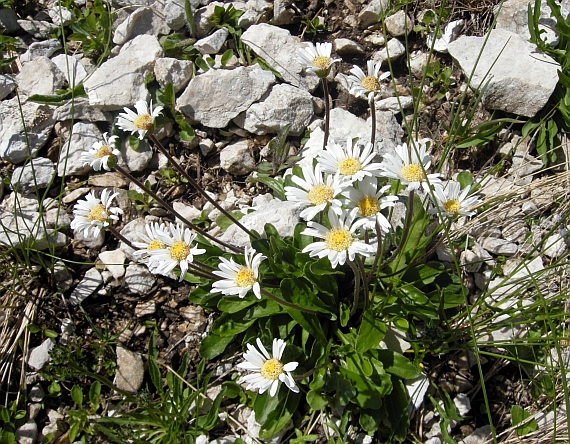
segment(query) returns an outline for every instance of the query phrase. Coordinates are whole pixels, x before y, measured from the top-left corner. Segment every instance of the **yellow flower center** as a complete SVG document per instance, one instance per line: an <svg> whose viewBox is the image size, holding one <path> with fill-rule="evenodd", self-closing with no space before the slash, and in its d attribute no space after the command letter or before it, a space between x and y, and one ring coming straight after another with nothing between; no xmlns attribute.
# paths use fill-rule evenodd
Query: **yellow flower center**
<svg viewBox="0 0 570 444"><path fill-rule="evenodd" d="M340 228L332 228L327 234L325 238L325 243L328 249L339 252L348 250L353 241L352 234L348 230Z"/></svg>
<svg viewBox="0 0 570 444"><path fill-rule="evenodd" d="M358 158L348 158L343 160L338 164L338 168L341 174L345 176L350 176L362 170L362 165Z"/></svg>
<svg viewBox="0 0 570 444"><path fill-rule="evenodd" d="M243 288L248 287L252 287L257 281L253 270L247 267L242 267L237 273L235 280L235 284L239 287Z"/></svg>
<svg viewBox="0 0 570 444"><path fill-rule="evenodd" d="M187 258L191 250L189 245L182 241L175 241L169 249L169 254L172 259L179 262Z"/></svg>
<svg viewBox="0 0 570 444"><path fill-rule="evenodd" d="M320 184L313 187L308 193L307 198L311 204L316 206L321 204L326 203L332 199L334 195L334 189L329 186L324 184Z"/></svg>
<svg viewBox="0 0 570 444"><path fill-rule="evenodd" d="M278 379L283 372L283 365L279 359L272 358L264 362L264 363L261 367L260 373L263 377L267 379L274 380Z"/></svg>
<svg viewBox="0 0 570 444"><path fill-rule="evenodd" d="M365 217L371 216L378 213L380 210L380 205L377 199L371 196L368 196L363 198L359 201L357 205L362 216Z"/></svg>
<svg viewBox="0 0 570 444"><path fill-rule="evenodd" d="M409 182L422 182L425 177L423 170L421 166L417 164L410 164L404 166L401 170L401 174L404 179Z"/></svg>
<svg viewBox="0 0 570 444"><path fill-rule="evenodd" d="M446 211L446 212L456 214L460 211L461 207L461 206L458 200L453 199L453 200L446 201L443 205Z"/></svg>
<svg viewBox="0 0 570 444"><path fill-rule="evenodd" d="M165 244L161 241L157 239L153 239L148 245L147 250L150 250L161 249L165 248Z"/></svg>
<svg viewBox="0 0 570 444"><path fill-rule="evenodd" d="M327 70L331 62L331 58L324 56L318 56L312 60L312 65L320 70Z"/></svg>
<svg viewBox="0 0 570 444"><path fill-rule="evenodd" d="M94 156L97 159L105 158L103 157L112 155L112 151L107 145L103 145L102 147L98 149Z"/></svg>
<svg viewBox="0 0 570 444"><path fill-rule="evenodd" d="M135 118L133 122L133 126L138 129L143 130L145 130L151 132L154 128L154 122L152 117L148 114L144 114Z"/></svg>
<svg viewBox="0 0 570 444"><path fill-rule="evenodd" d="M381 89L381 85L377 78L373 76L366 76L361 82L362 86L368 90L369 91L377 91Z"/></svg>
<svg viewBox="0 0 570 444"><path fill-rule="evenodd" d="M88 221L95 221L104 222L108 219L107 213L105 207L101 204L96 204L90 211L87 217Z"/></svg>

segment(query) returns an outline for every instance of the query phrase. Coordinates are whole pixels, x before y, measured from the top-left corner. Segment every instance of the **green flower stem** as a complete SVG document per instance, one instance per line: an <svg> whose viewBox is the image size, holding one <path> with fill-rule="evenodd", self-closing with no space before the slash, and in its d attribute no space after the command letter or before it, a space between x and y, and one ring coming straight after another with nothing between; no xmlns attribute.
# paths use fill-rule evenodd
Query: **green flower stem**
<svg viewBox="0 0 570 444"><path fill-rule="evenodd" d="M360 277L361 279L360 273L354 262L348 260L347 262L353 271L354 275L354 295L353 306L351 309L350 316L352 316L356 313L359 301L360 285Z"/></svg>
<svg viewBox="0 0 570 444"><path fill-rule="evenodd" d="M211 271L214 270L216 270L216 268L204 263L200 261L195 260L192 262L203 268Z"/></svg>
<svg viewBox="0 0 570 444"><path fill-rule="evenodd" d="M160 152L166 156L169 161L174 167L195 189L217 209L220 211L226 216L249 236L255 239L259 239L253 233L242 224L226 210L224 209L198 184L170 154L159 141L154 134L150 134L149 137Z"/></svg>
<svg viewBox="0 0 570 444"><path fill-rule="evenodd" d="M369 292L369 280L366 272L364 267L364 263L361 256L356 255L355 259L359 270L363 285L364 297L364 312L368 308L369 304L370 297Z"/></svg>
<svg viewBox="0 0 570 444"><path fill-rule="evenodd" d="M374 149L376 130L376 117L375 100L374 96L372 93L370 100L369 98L369 103L371 119L371 144Z"/></svg>
<svg viewBox="0 0 570 444"><path fill-rule="evenodd" d="M318 312L313 310L307 309L305 308L289 302L277 297L271 293L261 288L261 293L270 299L274 300L276 302L281 305L282 305L307 313L314 314L318 314Z"/></svg>
<svg viewBox="0 0 570 444"><path fill-rule="evenodd" d="M110 224L107 228L112 234L122 242L129 246L131 248L136 250L136 249L132 244L130 240L129 240L121 234L120 233L116 228L111 225Z"/></svg>
<svg viewBox="0 0 570 444"><path fill-rule="evenodd" d="M189 221L181 215L173 208L155 193L149 189L141 182L124 169L118 165L115 165L114 169L134 183L142 190L153 198L168 211L187 225L205 237L239 254L243 254L243 250L222 241L213 236Z"/></svg>
<svg viewBox="0 0 570 444"><path fill-rule="evenodd" d="M329 136L330 128L330 108L329 99L328 84L325 76L322 80L322 82L325 106L325 126L323 144L323 149L325 149L327 145Z"/></svg>
<svg viewBox="0 0 570 444"><path fill-rule="evenodd" d="M375 224L377 236L377 248L373 263L370 271L368 275L368 282L371 281L376 272L377 267L382 254L382 247L383 243L381 227L377 219Z"/></svg>

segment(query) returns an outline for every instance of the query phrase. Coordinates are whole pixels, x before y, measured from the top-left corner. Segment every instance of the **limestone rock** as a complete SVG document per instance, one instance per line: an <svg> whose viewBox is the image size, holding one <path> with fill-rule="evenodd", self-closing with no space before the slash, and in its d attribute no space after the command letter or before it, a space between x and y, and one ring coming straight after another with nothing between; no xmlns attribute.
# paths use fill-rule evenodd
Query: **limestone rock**
<svg viewBox="0 0 570 444"><path fill-rule="evenodd" d="M291 24L291 20L295 14L294 9L290 8L291 0L275 0L273 7L273 19L271 20L272 24L279 26L282 25L287 25Z"/></svg>
<svg viewBox="0 0 570 444"><path fill-rule="evenodd" d="M125 43L134 37L140 35L151 35L153 36L166 35L170 33L170 29L164 17L153 8L147 7L142 7L137 9L129 15L127 19L120 24L116 29L113 38L113 43L120 45Z"/></svg>
<svg viewBox="0 0 570 444"><path fill-rule="evenodd" d="M124 252L118 248L117 250L107 251L99 253L99 258L106 268L113 276L116 279L123 277L125 273L125 269L124 265L126 257Z"/></svg>
<svg viewBox="0 0 570 444"><path fill-rule="evenodd" d="M261 135L269 133L279 133L287 124L291 124L290 135L295 136L302 134L306 127L310 122L313 116L313 100L311 94L304 90L285 84L278 84L273 87L263 100L250 106L246 112L234 119L238 125L248 131L255 134Z"/></svg>
<svg viewBox="0 0 570 444"><path fill-rule="evenodd" d="M55 345L55 340L52 338L48 338L43 341L41 345L34 348L30 351L27 362L29 366L36 370L41 370L44 366L50 359L49 353Z"/></svg>
<svg viewBox="0 0 570 444"><path fill-rule="evenodd" d="M405 47L398 39L392 38L388 42L385 48L378 51L373 54L372 59L376 63L380 62L384 63L389 60L396 60L405 54Z"/></svg>
<svg viewBox="0 0 570 444"><path fill-rule="evenodd" d="M91 229L86 237L83 230L76 230L73 234L75 241L83 245L87 248L95 250L99 249L104 243L105 239L105 231L101 230L96 236Z"/></svg>
<svg viewBox="0 0 570 444"><path fill-rule="evenodd" d="M140 140L139 149L136 151L131 148L129 144L128 137L123 142L120 148L121 155L118 161L119 165L131 172L141 172L147 167L152 159L153 153L152 147L151 147L146 139Z"/></svg>
<svg viewBox="0 0 570 444"><path fill-rule="evenodd" d="M16 429L15 434L16 441L20 444L34 444L36 441L38 433L38 428L36 423L34 420L30 419L22 425Z"/></svg>
<svg viewBox="0 0 570 444"><path fill-rule="evenodd" d="M404 10L400 9L395 13L385 18L384 22L387 30L389 34L395 37L407 35L413 30L414 23L412 19L406 14Z"/></svg>
<svg viewBox="0 0 570 444"><path fill-rule="evenodd" d="M20 61L24 64L29 62L39 57L51 57L54 53L62 48L61 42L57 39L48 39L37 42L34 42L29 45L28 49L25 53L20 56Z"/></svg>
<svg viewBox="0 0 570 444"><path fill-rule="evenodd" d="M76 120L74 121L82 120L94 122L112 121L112 117L109 113L101 111L101 110L90 105L88 99L84 97L79 97L56 108L53 115L54 121Z"/></svg>
<svg viewBox="0 0 570 444"><path fill-rule="evenodd" d="M350 54L363 54L364 50L359 44L349 39L343 38L338 38L333 40L333 51L339 55Z"/></svg>
<svg viewBox="0 0 570 444"><path fill-rule="evenodd" d="M117 362L117 369L114 382L119 389L132 393L136 393L142 385L144 377L144 364L141 355L131 351L121 346L116 346Z"/></svg>
<svg viewBox="0 0 570 444"><path fill-rule="evenodd" d="M52 161L46 158L38 158L34 159L23 167L19 167L14 170L11 180L11 185L13 189L17 189L20 193L25 194L35 192L36 190L46 188L52 180L55 173L55 169Z"/></svg>
<svg viewBox="0 0 570 444"><path fill-rule="evenodd" d="M432 31L427 37L426 42L427 47L430 48L433 46L434 51L441 53L448 53L448 44L456 40L459 36L464 24L464 20L460 19L449 23L444 28L441 36L435 37L435 32ZM433 39L435 38L435 44Z"/></svg>
<svg viewBox="0 0 570 444"><path fill-rule="evenodd" d="M138 295L145 295L149 293L157 279L150 272L146 266L131 264L127 268L124 278L124 282L128 290L132 293Z"/></svg>
<svg viewBox="0 0 570 444"><path fill-rule="evenodd" d="M88 184L93 187L97 187L110 188L114 187L119 188L127 188L130 182L124 176L114 171L109 172L100 173L94 172L89 175Z"/></svg>
<svg viewBox="0 0 570 444"><path fill-rule="evenodd" d="M168 83L172 84L175 93L179 92L188 84L193 72L193 63L188 60L180 60L173 58L160 58L156 60L154 71L155 77L159 84L163 87Z"/></svg>
<svg viewBox="0 0 570 444"><path fill-rule="evenodd" d="M518 35L503 29L494 29L483 49L485 37L462 37L448 45L448 49L451 56L458 62L467 78L472 76L471 87L475 90L487 85L483 97L483 104L490 109L496 109L532 118L546 104L558 82L557 70L561 67L553 59L537 51L535 46L526 41Z"/></svg>
<svg viewBox="0 0 570 444"><path fill-rule="evenodd" d="M214 26L210 19L214 15L214 11L216 6L226 6L221 2L218 1L208 2L207 6L195 10L194 15L194 25L197 38L202 38L207 36L214 27Z"/></svg>
<svg viewBox="0 0 570 444"><path fill-rule="evenodd" d="M30 102L26 102L19 105L17 98L0 102L0 115L3 117L0 120L0 157L12 163L20 163L43 146L47 140L50 134L54 124L53 113L49 106ZM20 114L20 108L23 115L23 124Z"/></svg>
<svg viewBox="0 0 570 444"><path fill-rule="evenodd" d="M156 59L163 56L163 50L156 37L148 35L139 35L125 44L118 55L106 61L85 81L84 85L90 104L105 110L117 110L126 107L132 107L137 100L149 100L149 94L144 83L146 73L153 72Z"/></svg>
<svg viewBox="0 0 570 444"><path fill-rule="evenodd" d="M16 82L21 93L27 97L33 94L48 95L53 95L56 89L61 89L66 80L64 75L50 59L44 56L41 56L23 65L21 71L16 77Z"/></svg>
<svg viewBox="0 0 570 444"><path fill-rule="evenodd" d="M9 35L14 33L21 29L20 25L18 23L18 17L14 10L10 8L2 8L0 11L0 26L4 31L5 34Z"/></svg>
<svg viewBox="0 0 570 444"><path fill-rule="evenodd" d="M499 255L509 256L513 256L517 253L518 249L517 245L504 239L489 237L483 239L481 244L483 248L491 253Z"/></svg>
<svg viewBox="0 0 570 444"><path fill-rule="evenodd" d="M11 74L0 74L0 100L4 99L7 96L16 88L16 84L14 78Z"/></svg>
<svg viewBox="0 0 570 444"><path fill-rule="evenodd" d="M252 25L242 36L242 41L249 46L257 54L261 57L274 69L282 76L284 81L298 87L312 92L319 85L319 80L315 73L305 71L296 59L296 51L303 45L292 37L289 31L281 28L266 24Z"/></svg>
<svg viewBox="0 0 570 444"><path fill-rule="evenodd" d="M64 75L66 79L68 84L72 87L82 82L87 76L87 72L83 66L77 58L65 54L61 54L51 59L52 61Z"/></svg>
<svg viewBox="0 0 570 444"><path fill-rule="evenodd" d="M246 67L240 67L233 70L211 70L192 79L184 92L178 99L177 104L180 111L195 121L199 122L205 126L213 128L225 128L229 122L241 112L246 110L251 104L260 99L267 90L275 81L275 77L271 72L264 70L257 65Z"/></svg>
<svg viewBox="0 0 570 444"><path fill-rule="evenodd" d="M247 174L255 168L255 161L251 155L247 141L243 140L226 146L220 153L220 164L221 168L234 175L242 175Z"/></svg>
<svg viewBox="0 0 570 444"><path fill-rule="evenodd" d="M210 35L196 42L193 46L202 54L217 54L225 42L230 32L225 27L217 30Z"/></svg>
<svg viewBox="0 0 570 444"><path fill-rule="evenodd" d="M29 34L38 39L45 39L49 38L54 30L58 28L58 26L52 23L45 21L29 19L24 20L17 20L18 25L25 31Z"/></svg>
<svg viewBox="0 0 570 444"><path fill-rule="evenodd" d="M171 0L165 2L164 8L163 10L164 18L167 24L172 30L177 31L186 25L186 16L184 6L185 3L184 0Z"/></svg>
<svg viewBox="0 0 570 444"><path fill-rule="evenodd" d="M59 27L63 25L64 26L68 26L73 22L75 18L73 14L69 9L65 7L60 4L47 9L47 12L53 23Z"/></svg>
<svg viewBox="0 0 570 444"><path fill-rule="evenodd" d="M94 267L88 270L87 270L83 278L77 285L70 296L69 301L74 305L78 305L82 303L86 298L92 295L103 282L101 273Z"/></svg>
<svg viewBox="0 0 570 444"><path fill-rule="evenodd" d="M90 150L95 142L102 140L102 133L94 123L78 122L73 125L72 132L70 139L65 142L62 147L58 164L58 176L62 177L65 175L80 175L91 171L91 167L83 164L80 160L81 153Z"/></svg>
<svg viewBox="0 0 570 444"><path fill-rule="evenodd" d="M359 22L359 26L362 30L378 22L378 18L380 13L385 10L389 8L390 4L390 0L371 0L369 4L360 12L358 16Z"/></svg>

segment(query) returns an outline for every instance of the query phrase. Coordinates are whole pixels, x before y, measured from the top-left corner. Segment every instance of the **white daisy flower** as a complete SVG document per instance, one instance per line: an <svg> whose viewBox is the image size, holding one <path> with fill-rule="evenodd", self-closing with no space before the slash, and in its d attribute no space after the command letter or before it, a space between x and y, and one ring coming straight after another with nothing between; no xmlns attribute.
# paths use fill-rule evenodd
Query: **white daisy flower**
<svg viewBox="0 0 570 444"><path fill-rule="evenodd" d="M120 154L120 152L115 146L115 142L119 137L114 135L108 138L107 133L103 133L103 141L99 141L95 142L90 150L86 152L81 152L80 159L83 165L88 164L96 171L100 171L102 168L109 172L110 170L109 162L116 162L117 158Z"/></svg>
<svg viewBox="0 0 570 444"><path fill-rule="evenodd" d="M112 190L103 189L100 199L96 198L93 190L88 194L85 201L79 201L74 207L74 220L70 223L71 230L84 230L84 236L87 237L89 233L89 229L93 228L93 235L97 236L102 229L110 225L113 220L119 220L119 215L123 213L122 209L115 207L111 207L112 201L119 193L111 194Z"/></svg>
<svg viewBox="0 0 570 444"><path fill-rule="evenodd" d="M125 107L125 113L120 113L117 119L117 126L124 131L130 131L132 134L139 133L139 139L142 140L148 131L151 135L154 131L156 117L161 114L163 107L158 105L153 111L152 100L150 102L150 107L144 100L140 100L135 103L136 113Z"/></svg>
<svg viewBox="0 0 570 444"><path fill-rule="evenodd" d="M461 183L454 181L449 181L445 188L440 184L435 183L433 193L430 197L435 207L428 210L429 214L440 214L444 217L453 217L457 215L464 216L472 216L476 212L466 210L481 202L478 196L467 197L471 188L468 186L461 190Z"/></svg>
<svg viewBox="0 0 570 444"><path fill-rule="evenodd" d="M373 60L367 60L367 74L364 73L360 67L353 65L353 67L350 71L351 75L347 78L350 85L350 93L357 97L361 97L369 100L372 100L376 94L384 90L384 86L380 82L386 79L390 76L390 72L387 72L380 74L381 63L374 64Z"/></svg>
<svg viewBox="0 0 570 444"><path fill-rule="evenodd" d="M328 257L334 269L338 264L343 265L347 260L354 261L356 254L360 254L366 257L375 251L373 247L360 240L356 237L355 232L365 222L364 220L353 223L357 216L358 208L354 208L349 212L339 216L330 208L328 214L329 221L331 228L328 228L318 223L311 221L307 223L310 228L305 229L301 234L303 234L323 239L325 241L314 242L305 247L302 251L304 254L308 252L311 257L318 256L319 258Z"/></svg>
<svg viewBox="0 0 570 444"><path fill-rule="evenodd" d="M197 235L188 228L185 228L180 224L175 225L171 223L169 227L170 234L157 229L154 234L164 244L164 248L146 249L149 256L149 264L158 263L158 266L153 271L163 274L169 274L178 264L180 267L180 274L179 281L183 280L188 270L188 266L193 262L193 256L203 254L207 250L191 246Z"/></svg>
<svg viewBox="0 0 570 444"><path fill-rule="evenodd" d="M317 161L321 165L322 171L329 173L338 173L343 177L345 177L351 181L358 181L367 176L376 176L381 167L381 163L372 163L375 155L372 144L368 143L362 150L358 143L353 143L352 139L350 136L345 147L334 142L330 142L327 146L326 150L319 152Z"/></svg>
<svg viewBox="0 0 570 444"><path fill-rule="evenodd" d="M390 189L390 185L387 185L378 190L377 179L373 177L367 177L356 184L358 188L354 187L348 188L345 192L349 208L358 208L357 216L366 221L363 225L364 228L376 231L376 223L377 221L383 233L390 232L391 225L387 218L381 212L381 210L393 206L398 199L398 196L384 196L385 192Z"/></svg>
<svg viewBox="0 0 570 444"><path fill-rule="evenodd" d="M317 43L316 46L309 42L303 47L298 49L296 55L297 61L305 68L316 73L321 78L327 77L330 71L331 65L341 60L339 59L331 59L332 44L327 42L325 43Z"/></svg>
<svg viewBox="0 0 570 444"><path fill-rule="evenodd" d="M222 280L214 282L212 286L212 292L220 292L224 295L237 295L242 299L252 288L256 298L261 299L261 294L260 285L258 281L259 273L258 269L260 264L266 257L261 254L256 252L253 248L245 247L245 259L246 265L237 264L232 258L228 260L222 257L219 258L221 262L219 265L220 270L213 271L212 273L223 278Z"/></svg>
<svg viewBox="0 0 570 444"><path fill-rule="evenodd" d="M328 175L324 181L320 165L318 163L314 168L308 165L302 167L304 179L294 175L292 177L292 181L301 188L287 186L285 189L286 197L288 201L300 202L305 209L299 214L306 222L312 219L329 204L338 212L341 210L341 201L335 198L343 191L347 184L341 180L339 175Z"/></svg>
<svg viewBox="0 0 570 444"><path fill-rule="evenodd" d="M419 189L420 185L427 187L429 182L431 184L440 183L439 174L435 173L426 175L425 173L431 165L431 157L427 152L426 144L415 143L417 148L411 147L411 152L408 152L408 147L406 143L395 148L396 156L390 154L386 154L381 165L382 171L381 176L400 180L403 185L407 185L409 190Z"/></svg>
<svg viewBox="0 0 570 444"><path fill-rule="evenodd" d="M247 344L247 350L244 354L245 361L237 365L237 367L243 369L255 372L255 373L246 375L241 379L248 384L247 390L258 388L258 393L262 394L269 389L269 393L271 397L275 396L279 385L279 381L284 382L290 390L299 394L299 390L290 372L295 370L298 366L298 362L290 362L284 365L281 360L286 344L282 339L274 339L272 346L272 356L269 355L259 338L256 340L259 351L251 344Z"/></svg>
<svg viewBox="0 0 570 444"><path fill-rule="evenodd" d="M140 249L134 252L134 255L139 258L144 258L150 255L150 251L160 249L165 249L166 246L163 240L164 238L169 236L165 224L154 223L145 224L145 229L148 235L141 233L137 233L138 237L144 242L132 242L133 246Z"/></svg>

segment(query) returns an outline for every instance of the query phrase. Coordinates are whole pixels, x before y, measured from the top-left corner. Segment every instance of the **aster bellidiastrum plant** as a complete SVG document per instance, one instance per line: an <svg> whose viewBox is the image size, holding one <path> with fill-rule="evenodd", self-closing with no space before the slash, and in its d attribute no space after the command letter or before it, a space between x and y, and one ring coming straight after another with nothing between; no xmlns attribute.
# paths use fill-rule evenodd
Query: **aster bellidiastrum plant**
<svg viewBox="0 0 570 444"><path fill-rule="evenodd" d="M171 204L145 186L117 163L113 136L98 143L81 158L95 169L115 169L165 208L170 216L159 222L152 220L137 236L126 239L116 229L112 232L135 250L134 257L148 266L151 272L194 284L189 300L217 313L199 351L204 358L215 359L236 345L245 351L236 363L236 380L247 395L242 398L254 411L262 427L262 438L271 437L291 420L296 424L319 410L323 422L347 439L349 421L370 435L401 441L406 437L411 415L422 403L429 383L421 364L424 354L440 349L441 343L434 339L431 349L417 347L414 341L429 327L438 326L442 316L461 323L464 298L459 272L432 260L435 249L442 244L455 248L450 230L457 219L472 217L479 202L469 173L462 173L460 181L442 181L442 175L433 169L429 145L412 138L381 157L374 137L367 141L350 136L347 140L328 140L329 114L325 113L325 142L322 150L289 169L280 180L284 199L298 204L302 221L297 224L292 237L284 237L269 223L261 233L251 230L214 202L219 210L250 236L245 248L225 242L178 214ZM188 172L179 165L156 137L156 119L163 109L139 100L135 106L137 112L127 109L118 116L117 127L147 139L205 199L212 199ZM72 228L85 231L110 229L122 211L110 205L115 195L104 189L100 200L91 194L77 205ZM385 88L379 66L369 62L366 74L358 66L351 69L354 94L369 100L372 113L374 97ZM319 74L327 95L326 79L334 62L329 43L301 49L297 60L305 69ZM389 347L384 339L395 334L409 338L410 348Z"/></svg>

